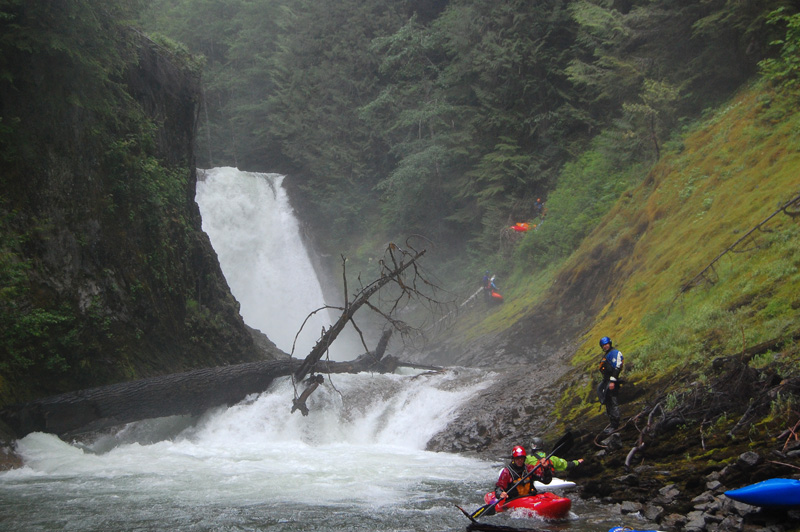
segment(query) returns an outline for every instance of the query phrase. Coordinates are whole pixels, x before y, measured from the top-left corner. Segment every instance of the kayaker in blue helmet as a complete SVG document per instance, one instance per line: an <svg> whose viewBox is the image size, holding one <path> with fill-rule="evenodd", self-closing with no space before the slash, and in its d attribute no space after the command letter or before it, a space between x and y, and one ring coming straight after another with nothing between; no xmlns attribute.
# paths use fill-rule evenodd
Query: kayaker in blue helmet
<svg viewBox="0 0 800 532"><path fill-rule="evenodd" d="M610 421L610 426L604 432L608 433L614 431L619 428L620 420L620 414L618 400L618 395L620 386L619 377L623 367L623 356L621 352L614 348L610 337L605 336L600 339L599 344L604 353L600 363L599 370L602 375L602 381L598 387L598 395L600 402L606 406L606 411Z"/></svg>
<svg viewBox="0 0 800 532"><path fill-rule="evenodd" d="M538 437L535 437L531 440L530 451L525 461L526 465L530 465L534 466L541 460L547 459L547 454L543 449L543 443L542 439ZM583 463L583 459L582 458L575 460L567 460L554 456L550 456L549 459L551 463L553 472L558 471L568 471Z"/></svg>
<svg viewBox="0 0 800 532"><path fill-rule="evenodd" d="M534 466L526 466L526 460L527 454L525 450L522 446L515 446L512 451L512 458L510 463L501 472L498 480L496 484L495 495L497 499L513 498L536 494L536 490L533 484L534 480L541 480L541 477L535 473L526 476L526 474L533 471Z"/></svg>

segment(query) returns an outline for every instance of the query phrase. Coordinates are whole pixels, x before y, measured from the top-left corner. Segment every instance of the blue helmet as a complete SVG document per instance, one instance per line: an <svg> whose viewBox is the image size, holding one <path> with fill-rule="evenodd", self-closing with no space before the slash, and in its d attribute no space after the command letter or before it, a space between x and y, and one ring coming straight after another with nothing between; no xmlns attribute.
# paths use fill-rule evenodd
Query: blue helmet
<svg viewBox="0 0 800 532"><path fill-rule="evenodd" d="M613 345L610 337L605 336L600 339L599 344L601 348L606 344Z"/></svg>

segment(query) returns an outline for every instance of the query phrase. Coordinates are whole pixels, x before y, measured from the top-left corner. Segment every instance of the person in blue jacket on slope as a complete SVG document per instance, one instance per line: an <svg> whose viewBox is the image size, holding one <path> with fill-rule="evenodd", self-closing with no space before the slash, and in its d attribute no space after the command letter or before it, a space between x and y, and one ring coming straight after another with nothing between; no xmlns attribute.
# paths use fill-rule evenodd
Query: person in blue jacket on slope
<svg viewBox="0 0 800 532"><path fill-rule="evenodd" d="M598 388L598 395L601 403L606 405L606 411L610 421L610 427L605 430L606 433L613 432L619 428L620 420L620 415L618 399L618 395L620 386L619 377L623 367L623 356L621 352L613 347L611 337L605 336L600 339L599 344L603 352L603 357L601 360L599 368L603 379Z"/></svg>

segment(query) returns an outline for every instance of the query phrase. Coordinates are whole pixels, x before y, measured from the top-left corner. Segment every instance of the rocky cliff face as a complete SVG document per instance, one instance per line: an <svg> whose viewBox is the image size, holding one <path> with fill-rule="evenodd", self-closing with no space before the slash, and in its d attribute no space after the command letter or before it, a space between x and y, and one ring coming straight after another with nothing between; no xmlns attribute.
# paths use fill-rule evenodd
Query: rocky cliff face
<svg viewBox="0 0 800 532"><path fill-rule="evenodd" d="M167 50L136 33L125 38L126 65L104 84L80 79L81 71L66 53L60 60L52 50L39 54L17 49L6 57L12 75L0 83L0 154L5 162L0 188L0 276L5 287L0 299L0 405L90 386L202 367L286 356L244 325L207 236L202 231L199 211L194 200L196 182L193 147L199 98L199 75ZM87 87L95 91L88 96L81 93Z"/></svg>

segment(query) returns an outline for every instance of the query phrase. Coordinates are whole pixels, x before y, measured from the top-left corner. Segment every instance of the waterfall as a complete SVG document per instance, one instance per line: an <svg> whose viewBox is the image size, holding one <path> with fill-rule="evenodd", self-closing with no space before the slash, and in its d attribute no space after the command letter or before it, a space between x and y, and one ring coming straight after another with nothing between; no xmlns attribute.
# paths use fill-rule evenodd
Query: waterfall
<svg viewBox="0 0 800 532"><path fill-rule="evenodd" d="M283 351L291 354L296 335L308 314L324 306L323 291L301 237L299 225L282 184L284 175L246 172L230 167L199 170L196 198L202 217L202 228L207 233L216 252L223 272L233 294L240 304L242 317L248 325L263 332ZM295 345L294 356L303 359L316 343L323 327L327 329L339 317L324 309L309 319ZM335 360L351 359L365 351L362 347L357 347L344 336L331 346L331 358Z"/></svg>

